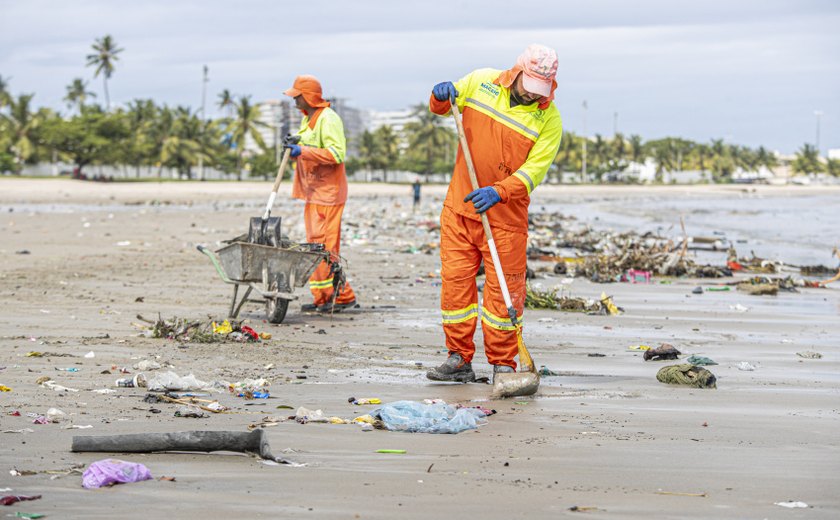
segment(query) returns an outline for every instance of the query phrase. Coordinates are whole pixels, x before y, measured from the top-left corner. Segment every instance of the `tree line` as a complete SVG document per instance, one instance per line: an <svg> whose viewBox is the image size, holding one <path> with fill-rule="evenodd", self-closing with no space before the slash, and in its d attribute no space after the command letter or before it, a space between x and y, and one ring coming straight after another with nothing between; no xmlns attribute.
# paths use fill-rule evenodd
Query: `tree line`
<svg viewBox="0 0 840 520"><path fill-rule="evenodd" d="M118 165L140 176L141 168L156 169L160 176L164 167L173 168L183 177L193 179L198 166L211 167L234 175L269 176L278 168L275 151L264 142L260 131L268 126L260 117L259 105L252 103L249 96L235 96L225 89L219 96L217 103L225 117L210 119L189 107L160 105L149 99L135 99L123 107L111 108L108 86L122 51L110 35L95 40L86 62L103 81L104 104L98 104L85 79L75 78L66 88L66 112L60 113L47 108L35 108L32 93L12 95L8 80L0 75L0 171L20 172L24 165L58 161L71 162L79 174L89 165ZM586 181L604 182L618 180L632 163L653 162L659 181L665 172L692 170L708 172L716 182L727 182L737 170L755 171L763 166L771 170L780 165L777 156L763 147L753 148L726 143L719 139L701 143L674 137L645 141L638 135L605 137L597 134L587 139L566 130L549 175L557 177L564 172L582 172L586 160ZM443 122L442 118L430 113L424 104L413 106L413 119L398 133L388 125L353 137L358 153L347 157L347 171L367 170L381 173L387 182L389 172L400 170L425 175L452 171L457 149L457 137ZM794 173L809 174L826 172L840 177L840 160L823 160L814 146L804 143L790 165ZM256 143L256 154L245 149L248 139Z"/></svg>

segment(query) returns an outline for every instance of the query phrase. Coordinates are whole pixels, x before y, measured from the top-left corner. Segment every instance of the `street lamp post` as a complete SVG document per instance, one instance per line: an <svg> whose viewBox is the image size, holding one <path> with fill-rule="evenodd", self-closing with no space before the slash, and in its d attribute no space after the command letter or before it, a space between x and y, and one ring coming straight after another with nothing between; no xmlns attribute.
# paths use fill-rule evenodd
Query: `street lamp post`
<svg viewBox="0 0 840 520"><path fill-rule="evenodd" d="M205 110L206 108L206 87L208 80L208 66L204 64L203 68L201 112L200 125L201 123L200 132L200 137L203 147L204 141L204 134L206 118ZM203 160L203 149L199 151L198 165L199 177L201 181L205 180Z"/></svg>
<svg viewBox="0 0 840 520"><path fill-rule="evenodd" d="M587 113L588 105L585 99L582 104L583 108L583 132L582 155L582 166L581 181L586 183L587 179Z"/></svg>

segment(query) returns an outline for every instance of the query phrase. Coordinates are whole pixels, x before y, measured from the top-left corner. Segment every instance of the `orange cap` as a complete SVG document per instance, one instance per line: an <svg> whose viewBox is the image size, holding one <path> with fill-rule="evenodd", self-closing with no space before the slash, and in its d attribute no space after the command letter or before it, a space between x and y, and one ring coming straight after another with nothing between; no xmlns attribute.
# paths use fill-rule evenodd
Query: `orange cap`
<svg viewBox="0 0 840 520"><path fill-rule="evenodd" d="M329 102L325 101L322 97L322 88L318 79L311 75L301 75L296 77L292 87L284 91L284 94L293 98L302 95L307 104L315 108L325 107L329 106Z"/></svg>

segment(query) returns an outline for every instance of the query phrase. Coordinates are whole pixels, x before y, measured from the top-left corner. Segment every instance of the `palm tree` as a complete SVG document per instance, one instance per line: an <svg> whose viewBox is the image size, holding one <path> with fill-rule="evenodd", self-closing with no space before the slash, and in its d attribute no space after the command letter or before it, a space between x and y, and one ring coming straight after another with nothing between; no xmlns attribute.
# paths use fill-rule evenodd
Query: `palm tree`
<svg viewBox="0 0 840 520"><path fill-rule="evenodd" d="M10 101L10 93L8 89L9 85L9 78L5 78L2 76L0 76L0 109L8 105Z"/></svg>
<svg viewBox="0 0 840 520"><path fill-rule="evenodd" d="M399 136L395 133L390 125L384 125L376 130L373 135L378 145L378 150L377 165L383 172L383 181L388 183L388 171L396 166L400 157Z"/></svg>
<svg viewBox="0 0 840 520"><path fill-rule="evenodd" d="M202 150L200 141L201 125L201 120L186 107L177 107L174 112L175 118L172 125L171 131L162 142L160 158L162 164L166 164L177 169L180 175L185 175L188 179L192 178L191 167L198 162L199 156L209 159Z"/></svg>
<svg viewBox="0 0 840 520"><path fill-rule="evenodd" d="M564 131L558 152L553 162L559 174L559 178L562 182L563 174L567 171L576 171L580 170L580 158L578 152L580 149L580 138L570 131Z"/></svg>
<svg viewBox="0 0 840 520"><path fill-rule="evenodd" d="M8 132L8 137L11 145L10 149L14 157L16 167L19 171L23 164L35 151L35 138L34 133L41 121L41 115L32 111L31 101L35 94L22 94L16 99L10 97L8 101L9 109L8 114L0 114L0 120L3 124L4 132Z"/></svg>
<svg viewBox="0 0 840 520"><path fill-rule="evenodd" d="M102 73L106 106L106 111L110 109L110 99L107 85L107 81L113 73L114 69L114 62L118 60L118 55L123 49L117 48L116 43L109 34L102 38L96 39L91 48L96 52L87 56L87 66L95 66L94 77L98 77Z"/></svg>
<svg viewBox="0 0 840 520"><path fill-rule="evenodd" d="M223 112L226 108L228 112L227 116L231 118L231 111L235 103L234 99L231 93L228 89L224 89L218 96L219 99L217 105Z"/></svg>
<svg viewBox="0 0 840 520"><path fill-rule="evenodd" d="M826 169L827 173L828 173L834 177L840 177L840 159L828 159L827 162Z"/></svg>
<svg viewBox="0 0 840 520"><path fill-rule="evenodd" d="M246 137L250 136L263 151L267 149L266 145L258 129L269 126L259 119L260 115L259 106L250 104L250 96L245 96L239 99L239 103L235 105L236 115L227 121L226 132L230 134L230 141L235 147L237 151L237 180L241 180L241 168L243 164L243 158L245 150Z"/></svg>
<svg viewBox="0 0 840 520"><path fill-rule="evenodd" d="M758 166L763 166L772 171L778 164L778 159L775 154L772 153L762 146L760 146L756 152L756 161Z"/></svg>
<svg viewBox="0 0 840 520"><path fill-rule="evenodd" d="M129 141L125 154L127 158L127 162L135 167L136 177L140 178L140 169L143 164L150 165L155 144L154 139L154 129L158 112L157 108L152 100L135 99L129 103L126 115L128 121L129 135Z"/></svg>
<svg viewBox="0 0 840 520"><path fill-rule="evenodd" d="M627 159L635 163L641 164L645 162L646 156L644 149L644 144L641 136L634 134L629 137L628 141L628 145L626 149L627 153Z"/></svg>
<svg viewBox="0 0 840 520"><path fill-rule="evenodd" d="M80 78L75 78L71 84L66 87L66 95L63 100L67 103L68 107L76 106L79 113L81 112L81 107L83 107L88 96L95 97L95 93L87 91L87 83Z"/></svg>
<svg viewBox="0 0 840 520"><path fill-rule="evenodd" d="M796 154L795 158L791 165L794 172L802 174L812 174L824 172L825 167L819 159L819 152L813 145L806 143Z"/></svg>
<svg viewBox="0 0 840 520"><path fill-rule="evenodd" d="M444 119L430 112L425 104L420 104L414 106L414 115L416 120L406 124L404 128L408 142L411 157L414 161L416 170L427 175L432 174L440 163L446 162L446 169L450 163L454 163L454 157L449 156L449 147L457 146L453 133L443 125Z"/></svg>

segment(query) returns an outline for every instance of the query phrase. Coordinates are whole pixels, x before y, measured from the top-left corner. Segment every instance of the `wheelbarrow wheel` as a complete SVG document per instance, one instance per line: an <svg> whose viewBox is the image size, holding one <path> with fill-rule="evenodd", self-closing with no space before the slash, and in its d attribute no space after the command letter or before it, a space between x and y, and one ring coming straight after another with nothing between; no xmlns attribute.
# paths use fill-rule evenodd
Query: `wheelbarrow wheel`
<svg viewBox="0 0 840 520"><path fill-rule="evenodd" d="M284 319L288 309L289 300L281 298L271 298L266 300L266 315L269 322L273 324L281 324Z"/></svg>

